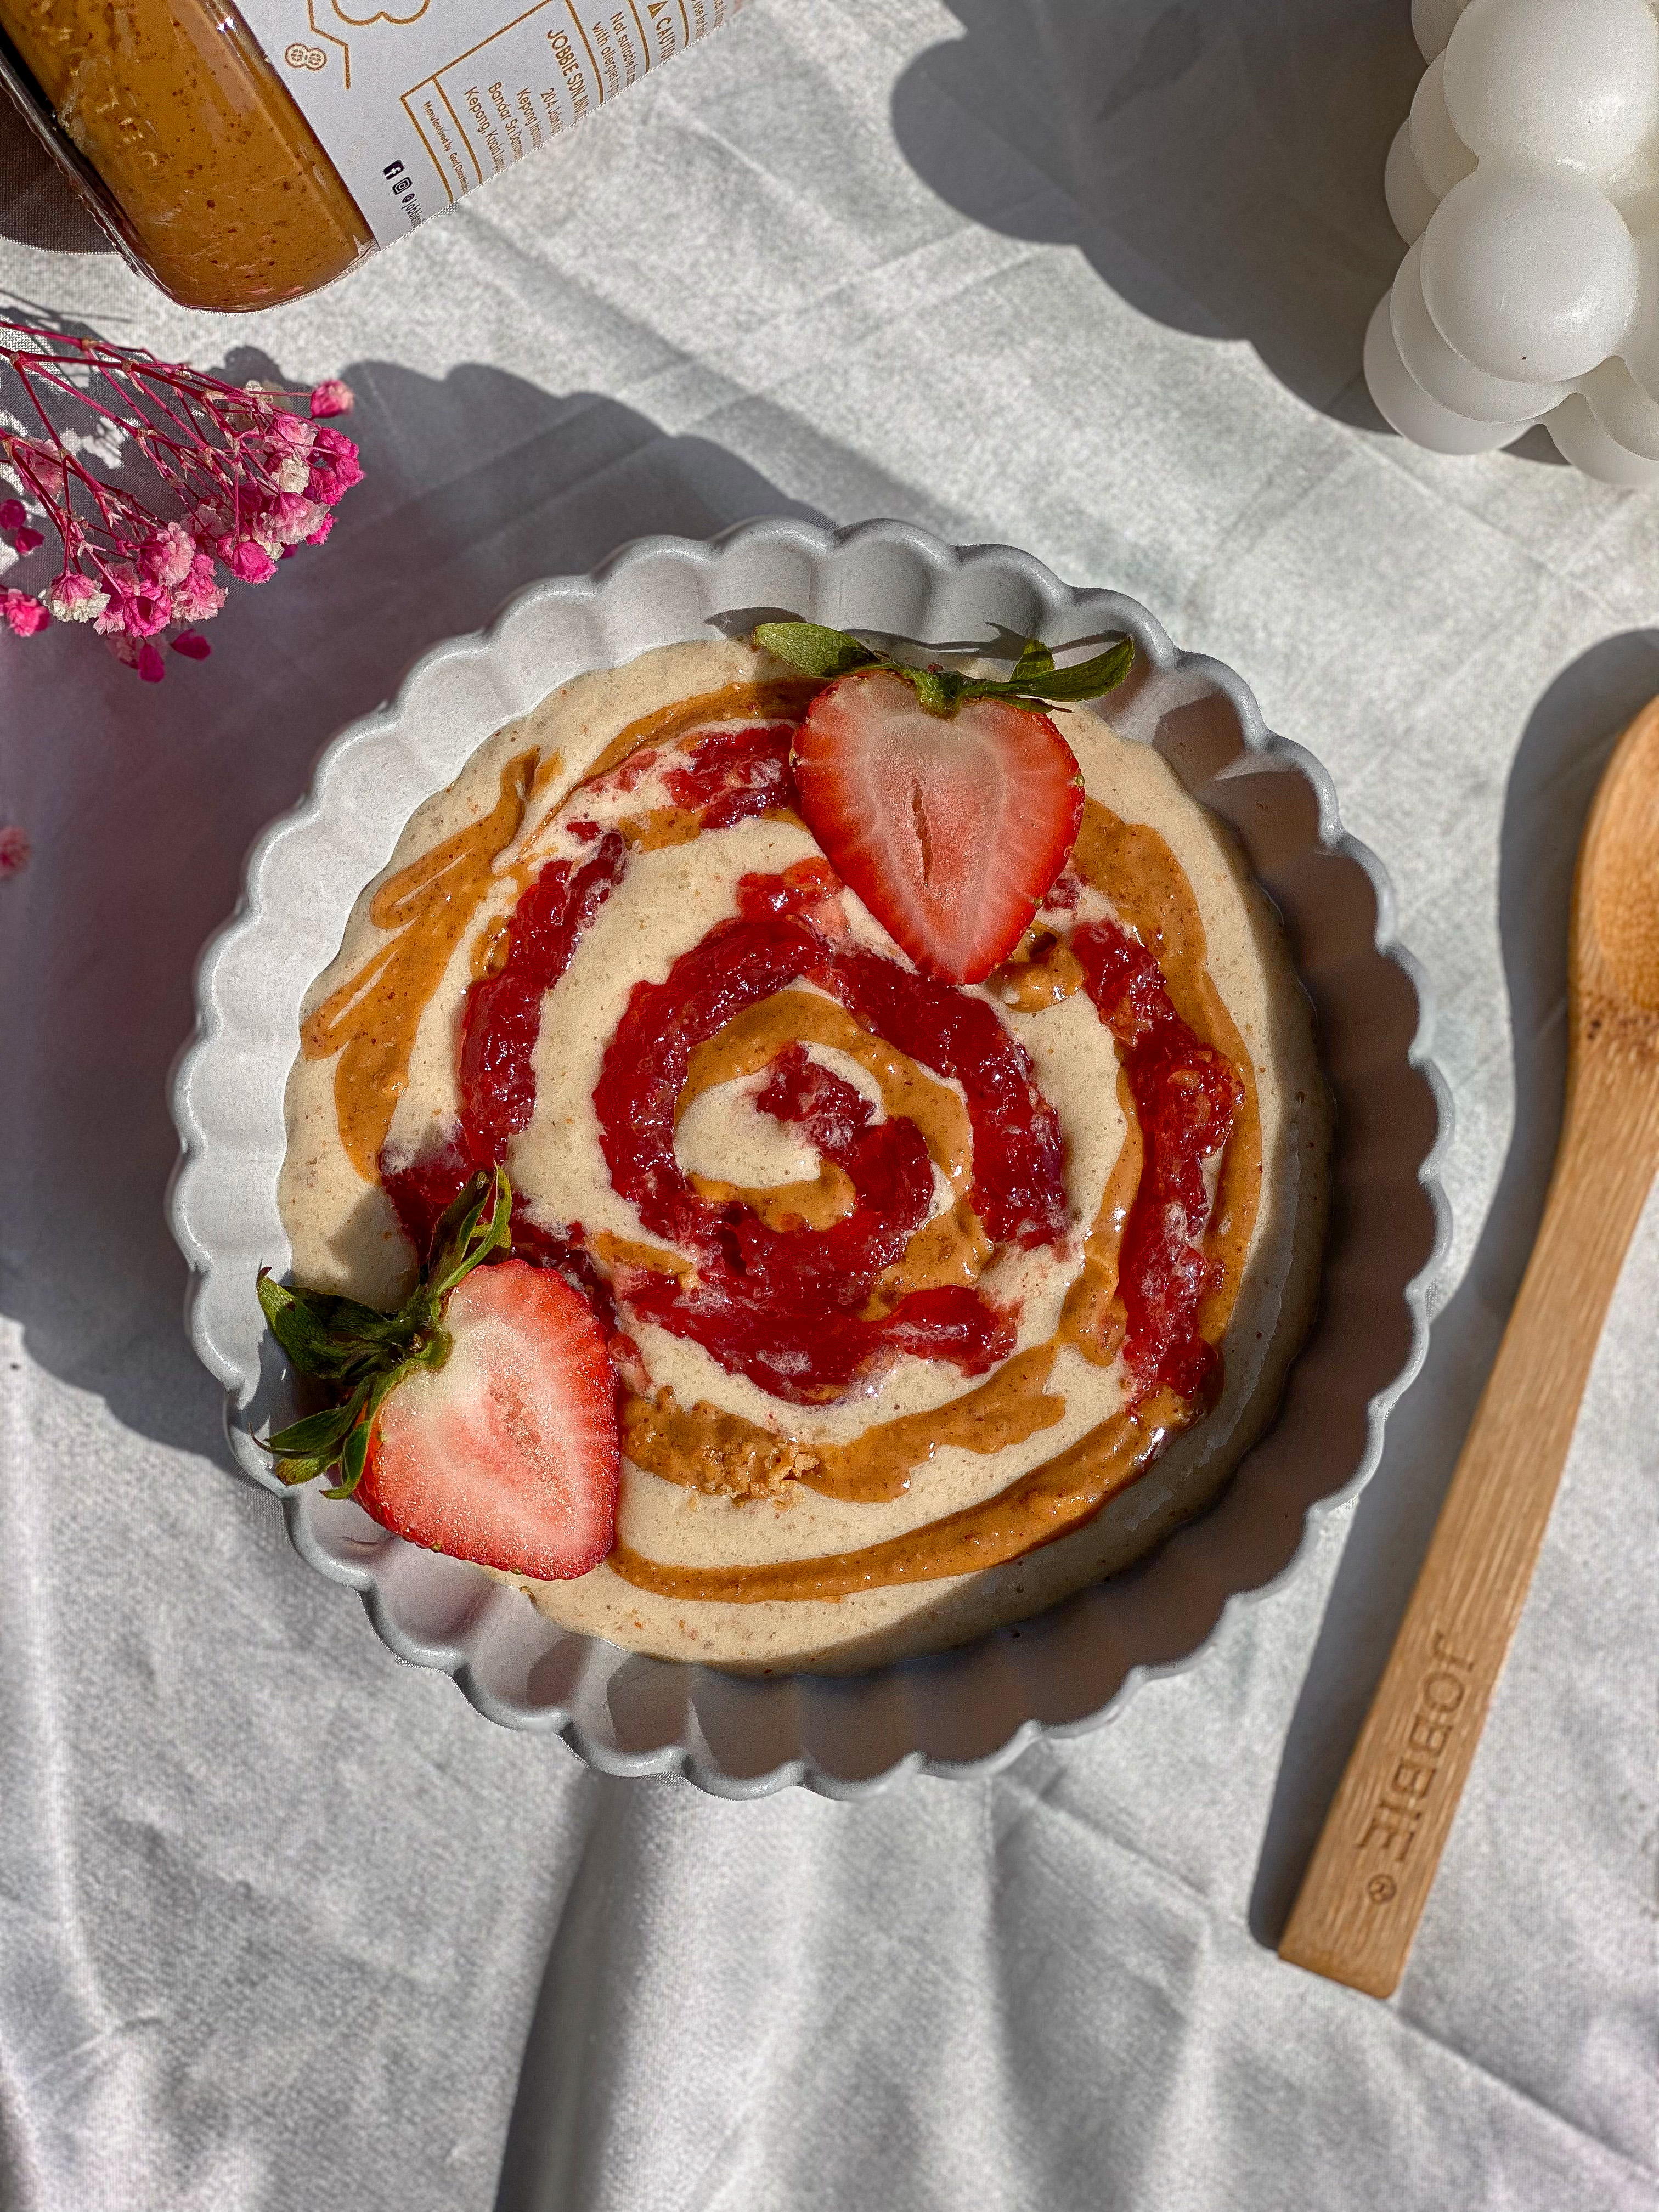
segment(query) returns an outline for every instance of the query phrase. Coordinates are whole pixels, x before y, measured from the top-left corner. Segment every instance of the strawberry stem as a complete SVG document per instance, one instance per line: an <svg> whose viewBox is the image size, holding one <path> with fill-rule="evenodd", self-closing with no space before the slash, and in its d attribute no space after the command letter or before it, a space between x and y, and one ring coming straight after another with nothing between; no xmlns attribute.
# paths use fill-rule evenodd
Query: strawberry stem
<svg viewBox="0 0 1659 2212"><path fill-rule="evenodd" d="M264 1440L280 1480L291 1486L339 1468L340 1480L326 1495L349 1498L362 1476L375 1419L386 1396L416 1368L441 1368L452 1346L442 1316L453 1291L477 1267L511 1245L512 1190L504 1169L475 1174L447 1209L434 1235L431 1261L405 1304L391 1315L337 1294L306 1291L278 1283L268 1267L259 1270L256 1293L270 1328L296 1371L331 1385L340 1395L339 1403L294 1422Z"/></svg>
<svg viewBox="0 0 1659 2212"><path fill-rule="evenodd" d="M1102 696L1124 681L1134 660L1134 641L1125 636L1091 659L1057 669L1052 649L1036 638L1026 641L1008 680L971 676L937 665L919 666L867 646L850 634L809 622L762 623L752 634L752 643L825 683L866 669L882 669L911 684L924 710L946 719L971 700L994 699L1022 710L1041 713L1048 704L1076 702Z"/></svg>

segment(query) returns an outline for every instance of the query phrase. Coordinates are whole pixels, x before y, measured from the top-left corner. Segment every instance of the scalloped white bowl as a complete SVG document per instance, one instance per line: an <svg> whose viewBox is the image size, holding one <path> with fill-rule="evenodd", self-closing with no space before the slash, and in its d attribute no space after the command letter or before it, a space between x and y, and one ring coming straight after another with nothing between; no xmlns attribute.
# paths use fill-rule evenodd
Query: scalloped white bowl
<svg viewBox="0 0 1659 2212"><path fill-rule="evenodd" d="M1309 753L1266 731L1248 688L1218 662L1179 652L1144 609L1118 593L1068 588L1027 554L1000 546L953 549L910 525L873 521L839 533L780 520L747 524L708 544L661 537L631 544L591 576L545 581L517 596L488 633L442 644L416 665L395 703L342 732L319 759L307 800L268 829L249 855L240 906L198 965L197 1032L175 1068L171 1103L183 1150L168 1197L171 1226L191 1269L186 1323L198 1355L225 1387L231 1449L250 1477L277 1489L253 1435L287 1416L289 1381L252 1295L257 1267L289 1257L275 1194L284 1142L283 1101L305 989L337 951L349 911L418 803L450 780L483 738L573 675L669 642L742 629L773 611L955 647L994 646L999 630L1063 646L1128 631L1139 646L1135 674L1109 702L1115 727L1158 749L1191 792L1231 824L1282 916L1318 1018L1322 1058L1338 1106L1330 1227L1319 1316L1278 1415L1215 1504L1140 1564L1040 1617L959 1650L855 1676L750 1679L629 1653L546 1622L521 1594L387 1534L353 1503L330 1503L317 1486L282 1493L292 1541L320 1573L361 1593L377 1632L405 1660L450 1672L478 1710L503 1725L556 1731L602 1771L622 1776L680 1770L705 1790L741 1798L799 1781L829 1796L858 1796L910 1769L954 1775L989 1771L1042 1733L1074 1734L1103 1723L1141 1679L1189 1662L1233 1601L1266 1588L1293 1565L1310 1517L1351 1492L1376 1465L1386 1413L1419 1366L1426 1341L1425 1291L1449 1231L1433 1160L1449 1116L1443 1086L1426 1057L1427 996L1416 966L1395 941L1392 890L1377 860L1341 830L1329 778Z"/></svg>

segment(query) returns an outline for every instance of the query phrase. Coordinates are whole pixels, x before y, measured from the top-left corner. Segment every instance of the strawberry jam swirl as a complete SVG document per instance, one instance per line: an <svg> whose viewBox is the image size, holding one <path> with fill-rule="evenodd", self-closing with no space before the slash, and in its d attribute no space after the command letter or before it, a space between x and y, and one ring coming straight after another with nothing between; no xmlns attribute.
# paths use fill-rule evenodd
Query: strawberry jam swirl
<svg viewBox="0 0 1659 2212"><path fill-rule="evenodd" d="M654 1243L620 1244L516 1204L514 1251L559 1271L592 1303L613 1346L629 1456L678 1481L632 1328L653 1323L787 1405L823 1405L863 1391L906 1354L992 1379L956 1402L994 1401L1003 1433L1027 1433L1055 1419L1062 1402L1042 1393L1059 1339L1015 1357L1018 1320L979 1281L997 1255L1061 1245L1068 1237L1063 1131L1024 1048L986 995L927 980L849 933L840 883L823 860L738 880L735 906L657 981L636 983L604 1052L592 1098L607 1176ZM816 1598L1010 1559L1077 1528L1220 1395L1224 1336L1255 1218L1261 1164L1249 1060L1204 969L1201 927L1173 858L1152 838L1180 889L1146 906L1145 884L1163 881L1140 833L1091 800L1076 853L1011 972L1029 1007L1084 989L1115 1042L1128 1134L1060 1332L1097 1364L1121 1357L1127 1388L1122 1413L992 1499L859 1553L720 1571L659 1566L619 1546L611 1565L628 1579L678 1598ZM379 1172L408 1237L424 1256L440 1213L473 1171L501 1163L536 1109L535 1048L559 981L636 854L793 811L792 717L682 732L604 764L558 810L558 853L536 868L466 995L459 1032L458 1114L441 1140L411 1160L381 1151ZM823 1164L818 1185L790 1186L785 1204L688 1174L675 1153L676 1126L693 1096L747 1048L757 1112L799 1133ZM913 1418L876 1425L853 1451L808 1456L805 1480L844 1498L890 1497L927 1451ZM908 1091L883 1087L886 1112L807 1049L833 1041L907 1070ZM722 1449L763 1455L776 1438L734 1416L721 1416ZM955 1205L942 1218L937 1194L947 1177ZM940 1136L955 1115L969 1143Z"/></svg>
<svg viewBox="0 0 1659 2212"><path fill-rule="evenodd" d="M948 1361L967 1375L981 1375L1011 1353L1013 1321L966 1284L908 1291L883 1313L868 1310L879 1277L896 1265L933 1209L933 1162L916 1124L900 1115L873 1124L868 1101L797 1048L779 1056L758 1108L803 1132L848 1177L857 1203L829 1229L773 1228L744 1200L712 1202L696 1191L674 1156L675 1119L694 1051L748 1008L803 981L830 994L861 1026L963 1088L973 1137L972 1207L991 1243L1033 1249L1066 1236L1062 1133L1023 1048L988 1005L836 938L829 869L796 878L750 876L739 886L740 917L715 926L659 985L638 984L608 1048L594 1097L611 1180L649 1231L694 1263L695 1273L625 1263L615 1269L611 1294L634 1315L700 1344L720 1364L789 1403L832 1401L902 1354ZM401 1166L383 1160L382 1176L411 1238L424 1249L438 1212L476 1168L497 1164L534 1110L532 1060L544 1003L629 862L624 836L583 816L578 792L569 830L594 848L586 861L550 860L518 902L501 969L471 986L461 1024L459 1127L442 1152ZM714 732L693 742L662 782L696 835L712 833L789 802L789 724ZM583 1248L580 1224L523 1237L522 1256L555 1260ZM608 781L627 792L656 760L632 757Z"/></svg>
<svg viewBox="0 0 1659 2212"><path fill-rule="evenodd" d="M1139 1185L1124 1231L1119 1260L1119 1285L1127 1322L1123 1349L1139 1401L1160 1386L1191 1403L1208 1404L1219 1394L1221 1353L1198 1326L1203 1299L1222 1284L1223 1268L1205 1252L1201 1237L1212 1209L1204 1164L1223 1149L1233 1131L1244 1096L1240 1077L1223 1054L1201 1042L1176 1012L1156 959L1115 921L1083 924L1069 939L1090 996L1116 1040L1146 1149Z"/></svg>

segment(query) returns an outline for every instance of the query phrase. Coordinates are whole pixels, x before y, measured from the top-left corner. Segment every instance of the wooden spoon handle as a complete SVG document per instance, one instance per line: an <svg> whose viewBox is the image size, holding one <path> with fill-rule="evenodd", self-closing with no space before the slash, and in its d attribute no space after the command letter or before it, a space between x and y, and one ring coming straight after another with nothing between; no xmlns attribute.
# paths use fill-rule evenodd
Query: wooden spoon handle
<svg viewBox="0 0 1659 2212"><path fill-rule="evenodd" d="M1407 1612L1309 1867L1279 1950L1284 1959L1377 1996L1392 1994L1405 1965L1535 1565L1607 1308L1659 1158L1659 1088L1646 1066L1595 1054L1574 1083L1541 1227L1502 1345L1462 1452Z"/></svg>

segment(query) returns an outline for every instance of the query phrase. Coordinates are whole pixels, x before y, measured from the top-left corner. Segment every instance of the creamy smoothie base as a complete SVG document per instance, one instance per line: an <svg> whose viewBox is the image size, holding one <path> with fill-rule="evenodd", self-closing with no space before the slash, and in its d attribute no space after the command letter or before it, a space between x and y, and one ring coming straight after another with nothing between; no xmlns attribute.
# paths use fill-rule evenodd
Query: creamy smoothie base
<svg viewBox="0 0 1659 2212"><path fill-rule="evenodd" d="M964 1374L947 1360L902 1355L864 1389L831 1403L797 1404L731 1370L696 1341L623 1309L622 1325L638 1346L623 1418L623 1453L673 1466L678 1480L623 1457L617 1551L575 1581L523 1586L562 1626L666 1657L765 1669L848 1668L951 1644L1036 1611L1130 1563L1216 1493L1271 1414L1311 1320L1322 1239L1329 1119L1309 1007L1266 901L1229 836L1151 748L1115 737L1099 708L1054 708L1091 801L1075 862L1084 889L1070 912L1039 913L1061 938L1068 923L1114 910L1090 878L1086 854L1120 867L1143 824L1152 881L1202 927L1192 974L1178 977L1247 1087L1248 1113L1226 1152L1208 1164L1217 1212L1243 1223L1217 1402L1189 1422L1148 1409L1144 1433L1124 1426L1133 1383L1074 1320L1104 1212L1121 1223L1133 1135L1117 1048L1086 990L1045 986L1061 951L973 987L1027 1054L1065 1136L1066 1235L1035 1248L991 1250L966 1203L972 1146L962 1083L874 1037L827 990L803 977L699 1049L674 1128L678 1168L714 1195L740 1192L764 1217L768 1191L796 1212L815 1204L830 1221L848 1200L799 1127L757 1109L767 1059L786 1037L867 1103L872 1121L900 1111L917 1122L933 1158L933 1213L905 1253L928 1280L969 1279L998 1308L1018 1313L1012 1356L988 1374ZM507 921L541 866L590 850L594 821L629 842L628 866L546 999L532 1061L535 1105L504 1164L532 1218L553 1232L579 1223L585 1249L606 1273L642 1264L660 1272L676 1263L613 1184L593 1094L616 1031L638 983L654 984L734 913L740 878L778 876L820 857L805 826L787 808L696 835L663 783L663 746L703 727L799 712L809 691L793 672L740 642L697 643L654 651L562 688L479 747L455 781L416 811L386 868L358 898L337 957L307 995L301 1052L286 1096L289 1143L278 1194L297 1282L390 1307L414 1279L416 1259L375 1161L415 1160L454 1123L460 1021L468 990L489 972ZM951 1560L996 1542L997 1500L1023 1502L1020 1526L1036 1547L964 1573L882 1580L891 1563L924 1554L951 1516L964 1532ZM1092 1436L1121 1439L1106 1496L1084 1523L1052 1541L1029 1530L1031 1510L1079 1519L1079 1481ZM842 891L847 945L910 964L851 891ZM629 789L583 781L617 767L630 744L659 756ZM801 1595L735 1597L766 1577ZM876 1554L869 1587L838 1562ZM674 712L684 702L705 702L680 730Z"/></svg>

